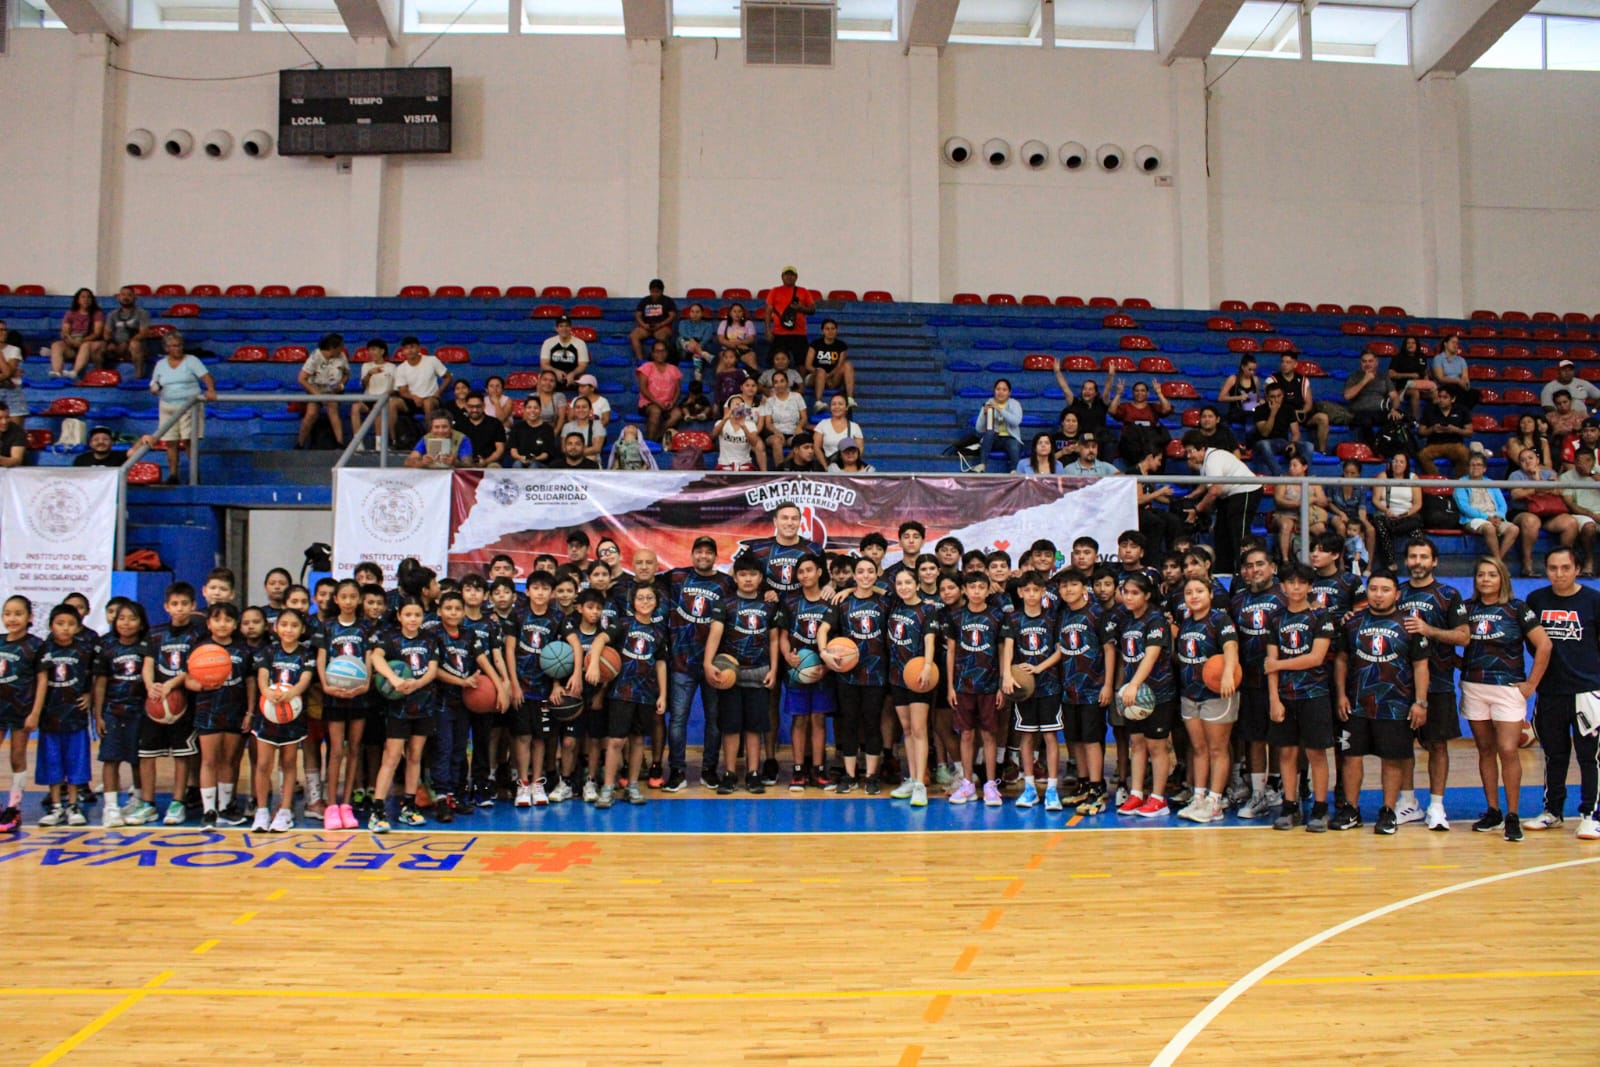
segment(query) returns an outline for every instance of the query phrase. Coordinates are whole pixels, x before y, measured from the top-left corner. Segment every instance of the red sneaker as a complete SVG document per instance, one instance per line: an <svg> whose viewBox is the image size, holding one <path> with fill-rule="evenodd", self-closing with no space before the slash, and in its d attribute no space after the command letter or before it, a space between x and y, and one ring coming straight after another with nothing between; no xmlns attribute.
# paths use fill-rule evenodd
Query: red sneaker
<svg viewBox="0 0 1600 1067"><path fill-rule="evenodd" d="M1142 807L1145 803L1145 798L1136 794L1130 793L1127 799L1117 809L1117 813L1121 815L1131 815L1139 812Z"/></svg>
<svg viewBox="0 0 1600 1067"><path fill-rule="evenodd" d="M1163 816L1169 814L1169 808L1164 798L1152 795L1145 800L1135 813L1141 818L1151 818Z"/></svg>

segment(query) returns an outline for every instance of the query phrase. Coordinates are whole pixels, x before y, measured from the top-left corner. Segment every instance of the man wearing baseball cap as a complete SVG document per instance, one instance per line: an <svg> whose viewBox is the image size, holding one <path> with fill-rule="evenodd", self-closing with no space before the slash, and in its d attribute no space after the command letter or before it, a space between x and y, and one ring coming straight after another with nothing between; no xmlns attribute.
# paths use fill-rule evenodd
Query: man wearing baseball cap
<svg viewBox="0 0 1600 1067"><path fill-rule="evenodd" d="M806 315L815 311L814 303L808 290L797 286L798 275L795 266L785 266L781 273L781 285L769 290L762 316L770 352L784 351L788 353L792 364L797 366L803 362L808 346Z"/></svg>
<svg viewBox="0 0 1600 1067"><path fill-rule="evenodd" d="M551 370L556 376L558 389L566 390L574 387L578 378L585 374L590 361L586 340L575 335L570 317L563 315L556 319L556 334L546 339L541 345L539 370Z"/></svg>
<svg viewBox="0 0 1600 1067"><path fill-rule="evenodd" d="M1554 395L1559 390L1566 390L1572 398L1573 408L1584 415L1593 414L1597 409L1596 402L1600 402L1600 386L1576 376L1575 364L1570 360L1562 359L1557 366L1557 377L1545 384L1541 392L1541 406L1548 412L1556 407Z"/></svg>

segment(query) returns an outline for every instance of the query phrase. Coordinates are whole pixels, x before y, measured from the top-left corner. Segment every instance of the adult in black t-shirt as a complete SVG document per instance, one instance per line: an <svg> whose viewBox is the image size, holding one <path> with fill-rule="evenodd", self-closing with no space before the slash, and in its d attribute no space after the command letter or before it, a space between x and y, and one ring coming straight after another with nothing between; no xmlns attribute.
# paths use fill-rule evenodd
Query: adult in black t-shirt
<svg viewBox="0 0 1600 1067"><path fill-rule="evenodd" d="M1565 810L1568 761L1575 748L1581 777L1578 837L1588 840L1600 839L1600 822L1596 821L1597 792L1600 788L1600 763L1596 763L1600 735L1583 733L1576 718L1577 695L1600 691L1600 591L1580 584L1577 555L1571 548L1557 547L1546 556L1546 575L1551 585L1531 591L1525 602L1553 644L1548 666L1538 686L1534 725L1545 756L1546 775L1543 814L1523 824L1528 830L1560 827Z"/></svg>
<svg viewBox="0 0 1600 1067"><path fill-rule="evenodd" d="M120 467L126 458L126 451L113 451L112 447L114 439L110 429L99 425L90 431L87 450L74 458L73 467Z"/></svg>
<svg viewBox="0 0 1600 1067"><path fill-rule="evenodd" d="M507 438L504 426L496 419L488 418L485 413L485 400L481 393L474 391L467 398L464 404L464 417L458 428L470 442L473 449L469 465L479 467L498 467L506 455Z"/></svg>
<svg viewBox="0 0 1600 1067"><path fill-rule="evenodd" d="M1296 412L1282 385L1274 379L1268 379L1263 403L1254 411L1254 430L1249 438L1253 452L1258 456L1269 475L1280 476L1284 473L1285 462L1284 455L1290 445L1300 443L1300 430Z"/></svg>
<svg viewBox="0 0 1600 1067"><path fill-rule="evenodd" d="M593 458L585 455L585 444L583 435L576 433L568 433L562 441L560 454L548 465L552 469L575 470L599 470L599 463Z"/></svg>
<svg viewBox="0 0 1600 1067"><path fill-rule="evenodd" d="M676 359L676 337L675 324L678 316L675 301L664 293L664 281L654 278L649 284L649 294L637 303L634 315L636 325L630 334L630 343L638 363L646 362L647 354L643 344L647 339L664 341Z"/></svg>
<svg viewBox="0 0 1600 1067"><path fill-rule="evenodd" d="M823 392L842 388L848 406L854 408L855 368L848 356L849 345L839 338L836 321L827 317L821 321L821 336L809 345L806 355L804 371L814 384L815 394L815 411L820 412L828 409Z"/></svg>
<svg viewBox="0 0 1600 1067"><path fill-rule="evenodd" d="M26 434L20 418L13 417L10 411L4 405L0 405L0 467L14 467L23 465L26 448Z"/></svg>
<svg viewBox="0 0 1600 1067"><path fill-rule="evenodd" d="M1397 353L1391 360L1387 373L1393 386L1404 397L1409 395L1413 419L1420 421L1421 407L1423 399L1431 399L1436 392L1437 384L1429 375L1428 359L1417 338L1408 336L1401 340Z"/></svg>
<svg viewBox="0 0 1600 1067"><path fill-rule="evenodd" d="M553 425L543 421L541 406L535 402L527 402L523 410L523 418L513 425L508 436L509 457L513 465L520 467L544 467L549 465L559 452Z"/></svg>

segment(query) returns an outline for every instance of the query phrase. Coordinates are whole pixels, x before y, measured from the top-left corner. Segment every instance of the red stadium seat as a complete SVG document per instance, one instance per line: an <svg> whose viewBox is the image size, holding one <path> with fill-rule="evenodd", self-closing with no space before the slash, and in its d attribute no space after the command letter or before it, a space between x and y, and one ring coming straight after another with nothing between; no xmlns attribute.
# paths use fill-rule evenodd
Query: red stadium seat
<svg viewBox="0 0 1600 1067"><path fill-rule="evenodd" d="M1567 358L1567 351L1559 346L1547 345L1541 345L1536 348L1534 354L1537 359L1544 360L1559 360Z"/></svg>
<svg viewBox="0 0 1600 1067"><path fill-rule="evenodd" d="M1539 404L1539 395L1528 389L1517 388L1507 390L1503 395L1503 402L1510 404L1529 406Z"/></svg>
<svg viewBox="0 0 1600 1067"><path fill-rule="evenodd" d="M1595 348L1581 345L1571 346L1568 352L1569 358L1575 361L1593 361L1600 357L1600 353Z"/></svg>
<svg viewBox="0 0 1600 1067"><path fill-rule="evenodd" d="M1500 380L1508 382L1531 382L1539 379L1531 368L1520 366L1513 366L1507 368L1500 376ZM1557 368L1551 366L1547 371L1547 376L1553 380ZM1473 376L1469 366L1469 378Z"/></svg>
<svg viewBox="0 0 1600 1067"><path fill-rule="evenodd" d="M0 295L10 295L12 291L9 285L0 282Z"/></svg>
<svg viewBox="0 0 1600 1067"><path fill-rule="evenodd" d="M1253 332L1274 332L1275 328L1265 319L1251 317L1241 319L1239 323L1239 330Z"/></svg>
<svg viewBox="0 0 1600 1067"><path fill-rule="evenodd" d="M1222 312L1237 313L1247 312L1249 309L1248 305L1243 301L1237 300L1225 300L1220 303L1219 308Z"/></svg>
<svg viewBox="0 0 1600 1067"><path fill-rule="evenodd" d="M1385 305L1378 308L1378 315L1389 317L1406 318L1410 316L1403 307L1392 305Z"/></svg>
<svg viewBox="0 0 1600 1067"><path fill-rule="evenodd" d="M528 285L515 285L508 287L505 294L507 298L516 299L536 299L538 295L536 288Z"/></svg>
<svg viewBox="0 0 1600 1067"><path fill-rule="evenodd" d="M1497 432L1499 428L1499 423L1492 415L1482 414L1475 414L1472 419L1472 427L1475 432Z"/></svg>
<svg viewBox="0 0 1600 1067"><path fill-rule="evenodd" d="M44 414L48 416L83 416L89 409L90 405L86 399L79 397L60 397L51 402Z"/></svg>
<svg viewBox="0 0 1600 1067"><path fill-rule="evenodd" d="M1476 325L1469 328L1466 335L1471 338L1478 339L1492 339L1499 336L1499 332L1497 328L1489 326L1480 325Z"/></svg>
<svg viewBox="0 0 1600 1067"><path fill-rule="evenodd" d="M279 347L273 351L271 361L283 363L290 362L304 362L308 357L307 349L302 346L294 345L287 345Z"/></svg>
<svg viewBox="0 0 1600 1067"><path fill-rule="evenodd" d="M1309 303L1294 301L1284 303L1283 310L1285 313L1298 314L1307 314L1311 313L1313 309Z"/></svg>
<svg viewBox="0 0 1600 1067"><path fill-rule="evenodd" d="M1110 355L1103 358L1101 362L1101 370L1114 370L1120 373L1130 373L1136 370L1136 362L1130 357L1115 355Z"/></svg>
<svg viewBox="0 0 1600 1067"><path fill-rule="evenodd" d="M1594 339L1593 333L1588 330L1576 328L1568 328L1564 333L1564 338L1569 341L1589 341Z"/></svg>
<svg viewBox="0 0 1600 1067"><path fill-rule="evenodd" d="M175 331L176 327L167 323L155 323L148 329L151 335L157 337L163 337Z"/></svg>
<svg viewBox="0 0 1600 1067"><path fill-rule="evenodd" d="M86 372L80 380L83 385L89 387L111 387L119 385L122 379L118 371L111 369L94 369Z"/></svg>
<svg viewBox="0 0 1600 1067"><path fill-rule="evenodd" d="M1532 329L1532 335L1535 340L1546 341L1552 341L1561 339L1563 335L1561 330L1550 326L1544 326Z"/></svg>
<svg viewBox="0 0 1600 1067"><path fill-rule="evenodd" d="M603 310L596 305L580 304L570 308L569 317L575 319L598 319L603 318Z"/></svg>
<svg viewBox="0 0 1600 1067"><path fill-rule="evenodd" d="M214 284L201 284L193 287L190 291L189 295L195 297L202 297L207 298L222 296L222 291L220 287Z"/></svg>
<svg viewBox="0 0 1600 1067"><path fill-rule="evenodd" d="M1331 303L1320 303L1315 306L1315 313L1322 315L1344 315L1346 312L1342 305Z"/></svg>
<svg viewBox="0 0 1600 1067"><path fill-rule="evenodd" d="M1368 445L1362 442L1342 442L1336 448L1336 455L1341 461L1354 459L1359 462L1377 462L1382 458L1377 456Z"/></svg>
<svg viewBox="0 0 1600 1067"><path fill-rule="evenodd" d="M1281 312L1282 308L1277 302L1268 300L1254 301L1251 305L1251 311L1263 314L1275 314Z"/></svg>
<svg viewBox="0 0 1600 1067"><path fill-rule="evenodd" d="M1093 358L1085 355L1067 356L1062 362L1062 370L1072 372L1086 372L1091 373L1098 370L1098 366Z"/></svg>
<svg viewBox="0 0 1600 1067"><path fill-rule="evenodd" d="M173 283L165 283L157 286L153 295L160 297L182 297L188 295L186 287L182 285Z"/></svg>
<svg viewBox="0 0 1600 1067"><path fill-rule="evenodd" d="M1507 359L1524 360L1530 359L1532 354L1530 350L1527 346L1519 345L1506 345L1501 348L1500 353L1501 358Z"/></svg>
<svg viewBox="0 0 1600 1067"><path fill-rule="evenodd" d="M1121 307L1128 310L1148 310L1153 308L1151 301L1145 298L1125 298L1121 303Z"/></svg>
<svg viewBox="0 0 1600 1067"><path fill-rule="evenodd" d="M225 290L223 295L233 298L249 298L257 296L257 290L254 285L246 284L235 284L228 286Z"/></svg>
<svg viewBox="0 0 1600 1067"><path fill-rule="evenodd" d="M1531 333L1529 329L1525 327L1516 325L1503 325L1500 330L1500 337L1508 339L1520 339L1525 340L1531 338Z"/></svg>
<svg viewBox="0 0 1600 1067"><path fill-rule="evenodd" d="M1347 335L1367 335L1371 333L1371 329L1369 325L1362 322L1348 321L1341 324L1341 332Z"/></svg>
<svg viewBox="0 0 1600 1067"><path fill-rule="evenodd" d="M1089 308L1104 309L1112 309L1118 307L1118 303L1115 298L1107 296L1095 296L1088 299L1087 305Z"/></svg>
<svg viewBox="0 0 1600 1067"><path fill-rule="evenodd" d="M1347 313L1351 315L1355 315L1372 317L1376 315L1376 311L1372 306L1361 304L1353 304L1348 306Z"/></svg>
<svg viewBox="0 0 1600 1067"><path fill-rule="evenodd" d="M1396 324L1388 322L1379 322L1372 325L1371 329L1371 333L1375 335L1386 336L1401 336L1404 332L1401 327Z"/></svg>
<svg viewBox="0 0 1600 1067"><path fill-rule="evenodd" d="M1502 322L1510 322L1527 323L1532 321L1531 317L1528 313L1514 310L1502 312L1500 318Z"/></svg>
<svg viewBox="0 0 1600 1067"><path fill-rule="evenodd" d="M893 297L888 291L876 290L870 290L863 294L863 301L873 303L889 303L893 302Z"/></svg>
<svg viewBox="0 0 1600 1067"><path fill-rule="evenodd" d="M1109 329L1132 329L1137 328L1137 322L1133 317L1124 313L1118 312L1102 317L1102 328Z"/></svg>
<svg viewBox="0 0 1600 1067"><path fill-rule="evenodd" d="M1163 373L1176 373L1176 369L1169 357L1161 356L1147 356L1141 358L1138 365L1139 372L1152 374Z"/></svg>
<svg viewBox="0 0 1600 1067"><path fill-rule="evenodd" d="M1465 354L1468 359L1490 359L1499 358L1500 350L1494 346L1481 344L1474 344L1466 347Z"/></svg>
<svg viewBox="0 0 1600 1067"><path fill-rule="evenodd" d="M854 290L842 289L828 291L827 300L834 302L840 302L853 303L859 300L858 294Z"/></svg>
<svg viewBox="0 0 1600 1067"><path fill-rule="evenodd" d="M466 296L466 291L464 287L459 285L443 285L436 288L433 294L434 298L462 298Z"/></svg>
<svg viewBox="0 0 1600 1067"><path fill-rule="evenodd" d="M359 364L371 362L373 359L373 351L364 346L350 353L349 359L352 364Z"/></svg>
<svg viewBox="0 0 1600 1067"><path fill-rule="evenodd" d="M1484 322L1499 321L1499 314L1489 309L1478 309L1470 312L1469 319L1472 321L1480 321Z"/></svg>
<svg viewBox="0 0 1600 1067"><path fill-rule="evenodd" d="M741 287L725 288L722 293L722 299L732 301L748 301L755 299L748 288ZM763 289L759 298L764 301L768 290Z"/></svg>
<svg viewBox="0 0 1600 1067"><path fill-rule="evenodd" d="M14 291L15 295L22 296L41 296L46 295L46 291L43 285L35 283L30 283L17 286Z"/></svg>
<svg viewBox="0 0 1600 1067"><path fill-rule="evenodd" d="M1577 377L1583 380L1593 382L1600 381L1600 366L1586 366L1578 369Z"/></svg>
<svg viewBox="0 0 1600 1067"><path fill-rule="evenodd" d="M1466 332L1462 327L1455 325L1444 325L1439 327L1436 331L1437 336L1443 338L1453 336L1464 336Z"/></svg>
<svg viewBox="0 0 1600 1067"><path fill-rule="evenodd" d="M45 428L25 431L25 446L27 450L37 451L48 447L54 443L55 437L54 432Z"/></svg>
<svg viewBox="0 0 1600 1067"><path fill-rule="evenodd" d="M1370 341L1366 347L1366 351L1371 353L1380 358L1391 358L1397 354L1398 348L1394 342L1384 341Z"/></svg>
<svg viewBox="0 0 1600 1067"><path fill-rule="evenodd" d="M297 287L294 293L295 298L321 298L327 295L325 286L312 284Z"/></svg>
<svg viewBox="0 0 1600 1067"><path fill-rule="evenodd" d="M1161 394L1169 400L1177 400L1181 399L1192 400L1199 399L1199 394L1192 383L1186 381L1160 382L1159 387Z"/></svg>
<svg viewBox="0 0 1600 1067"><path fill-rule="evenodd" d="M168 318L197 317L200 313L199 305L192 303L180 303L170 306L164 314Z"/></svg>
<svg viewBox="0 0 1600 1067"><path fill-rule="evenodd" d="M469 291L468 295L473 298L478 299L497 299L503 296L501 287L493 285L480 285L474 287Z"/></svg>
<svg viewBox="0 0 1600 1067"><path fill-rule="evenodd" d="M537 371L514 371L507 377L505 386L508 391L533 390L537 388L539 376Z"/></svg>
<svg viewBox="0 0 1600 1067"><path fill-rule="evenodd" d="M1409 336L1426 337L1430 337L1435 336L1436 332L1434 328L1429 324L1417 322L1406 323L1403 329L1404 333Z"/></svg>
<svg viewBox="0 0 1600 1067"><path fill-rule="evenodd" d="M291 296L292 292L289 286L279 284L265 285L261 289L259 295L264 298L286 298Z"/></svg>
<svg viewBox="0 0 1600 1067"><path fill-rule="evenodd" d="M1230 351L1236 353L1255 353L1260 351L1260 344L1256 339L1248 337L1236 337L1228 339L1227 346Z"/></svg>
<svg viewBox="0 0 1600 1067"><path fill-rule="evenodd" d="M986 303L990 306L1016 306L1018 302L1014 295L1007 293L992 293L987 298Z"/></svg>
<svg viewBox="0 0 1600 1067"><path fill-rule="evenodd" d="M981 305L983 302L982 298L978 293L964 292L954 294L952 301L953 304L966 306L973 305Z"/></svg>
<svg viewBox="0 0 1600 1067"><path fill-rule="evenodd" d="M1156 344L1147 336L1136 334L1128 334L1122 336L1120 340L1120 348L1124 350L1143 351L1152 351L1157 348Z"/></svg>
<svg viewBox="0 0 1600 1067"><path fill-rule="evenodd" d="M1080 297L1069 295L1063 295L1057 297L1054 303L1058 307L1086 307L1086 302Z"/></svg>
<svg viewBox="0 0 1600 1067"><path fill-rule="evenodd" d="M1223 316L1212 316L1206 320L1206 328L1211 331L1218 332L1233 332L1238 328L1235 319Z"/></svg>
<svg viewBox="0 0 1600 1067"><path fill-rule="evenodd" d="M545 286L540 293L540 298L548 300L568 300L573 298L573 293L571 288L566 285Z"/></svg>
<svg viewBox="0 0 1600 1067"><path fill-rule="evenodd" d="M1042 294L1026 294L1021 297L1020 302L1022 306L1031 307L1049 307L1051 304L1050 298Z"/></svg>
<svg viewBox="0 0 1600 1067"><path fill-rule="evenodd" d="M704 453L712 450L714 443L709 433L697 430L675 431L669 441L669 451L693 450Z"/></svg>
<svg viewBox="0 0 1600 1067"><path fill-rule="evenodd" d="M1502 402L1501 395L1497 390L1485 387L1479 389L1479 403L1486 405L1496 405Z"/></svg>
<svg viewBox="0 0 1600 1067"><path fill-rule="evenodd" d="M552 304L543 304L534 308L529 317L537 319L546 318L550 319L559 318L567 312L561 305Z"/></svg>
<svg viewBox="0 0 1600 1067"><path fill-rule="evenodd" d="M1174 439L1169 441L1166 447L1166 456L1171 459L1180 459L1184 458L1186 454L1182 441L1179 439ZM1198 411L1196 411L1196 421L1195 425L1198 425Z"/></svg>
<svg viewBox="0 0 1600 1067"><path fill-rule="evenodd" d="M583 340L587 343L595 343L598 339L598 332L592 327L584 325L575 325L573 328L573 335Z"/></svg>
<svg viewBox="0 0 1600 1067"><path fill-rule="evenodd" d="M1022 366L1024 370L1035 370L1052 371L1056 366L1056 360L1051 355L1038 353L1025 354Z"/></svg>
<svg viewBox="0 0 1600 1067"><path fill-rule="evenodd" d="M1279 354L1288 353L1297 351L1296 347L1291 339L1279 337L1268 337L1263 340L1261 348L1264 352Z"/></svg>
<svg viewBox="0 0 1600 1067"><path fill-rule="evenodd" d="M398 295L402 298L423 298L431 295L431 291L430 287L422 285L408 285L401 288Z"/></svg>
<svg viewBox="0 0 1600 1067"><path fill-rule="evenodd" d="M142 461L136 463L129 467L126 476L127 484L131 486L146 486L158 484L162 479L161 469L155 462Z"/></svg>
<svg viewBox="0 0 1600 1067"><path fill-rule="evenodd" d="M1580 312L1568 312L1563 315L1561 320L1565 325L1576 326L1589 325L1592 321L1591 317L1587 314Z"/></svg>
<svg viewBox="0 0 1600 1067"><path fill-rule="evenodd" d="M1301 359L1296 362L1297 373L1309 378L1328 377L1327 373L1316 361Z"/></svg>
<svg viewBox="0 0 1600 1067"><path fill-rule="evenodd" d="M1468 376L1471 381L1490 381L1499 380L1500 375L1497 369L1490 365L1483 365L1476 364L1468 366Z"/></svg>
<svg viewBox="0 0 1600 1067"><path fill-rule="evenodd" d="M141 284L131 284L127 287L137 296L142 297L147 297L153 295L152 288L148 285L140 283ZM0 290L0 295L10 292L9 285Z"/></svg>
<svg viewBox="0 0 1600 1067"><path fill-rule="evenodd" d="M1531 314L1531 322L1541 324L1552 324L1560 322L1560 316L1553 312L1547 311L1539 311Z"/></svg>
<svg viewBox="0 0 1600 1067"><path fill-rule="evenodd" d="M1504 416L1501 422L1501 429L1507 432L1513 433L1517 431L1519 421L1523 413L1512 412Z"/></svg>
<svg viewBox="0 0 1600 1067"><path fill-rule="evenodd" d="M463 346L446 345L438 348L434 355L442 362L448 364L470 363L469 351Z"/></svg>
<svg viewBox="0 0 1600 1067"><path fill-rule="evenodd" d="M1192 407L1183 411L1180 416L1180 424L1186 428L1194 428L1199 426L1200 409L1196 407Z"/></svg>
<svg viewBox="0 0 1600 1067"><path fill-rule="evenodd" d="M589 285L579 287L575 295L577 299L588 300L602 300L608 298L608 291L604 286Z"/></svg>

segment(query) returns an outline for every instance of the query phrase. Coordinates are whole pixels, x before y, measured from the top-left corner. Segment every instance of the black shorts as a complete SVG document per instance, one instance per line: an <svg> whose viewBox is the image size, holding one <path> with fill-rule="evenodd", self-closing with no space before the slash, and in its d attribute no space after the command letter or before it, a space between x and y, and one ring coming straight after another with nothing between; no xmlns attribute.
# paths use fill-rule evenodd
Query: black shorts
<svg viewBox="0 0 1600 1067"><path fill-rule="evenodd" d="M608 703L606 736L612 739L650 736L653 731L653 725L656 718L654 705L612 698ZM765 690L756 691L764 695Z"/></svg>
<svg viewBox="0 0 1600 1067"><path fill-rule="evenodd" d="M588 702L579 720L581 736L590 740L602 740L607 737L608 717L605 699L595 700L586 698Z"/></svg>
<svg viewBox="0 0 1600 1067"><path fill-rule="evenodd" d="M771 354L781 351L789 353L791 359L791 366L798 369L803 365L806 353L810 346L808 335L804 334L775 334L769 340L769 360Z"/></svg>
<svg viewBox="0 0 1600 1067"><path fill-rule="evenodd" d="M1429 693L1427 699L1427 717L1423 726L1414 731L1416 741L1425 745L1447 742L1462 736L1458 715L1456 693L1453 689L1447 692Z"/></svg>
<svg viewBox="0 0 1600 1067"><path fill-rule="evenodd" d="M891 706L896 708L909 706L915 704L931 705L935 696L935 692L917 693L901 686L889 685L888 690Z"/></svg>
<svg viewBox="0 0 1600 1067"><path fill-rule="evenodd" d="M414 718L407 718L400 716L386 716L385 727L385 740L404 740L417 737L427 738L435 735L437 728L436 716L431 715Z"/></svg>
<svg viewBox="0 0 1600 1067"><path fill-rule="evenodd" d="M353 699L341 699L324 694L321 707L322 721L346 723L365 717L368 711L364 696Z"/></svg>
<svg viewBox="0 0 1600 1067"><path fill-rule="evenodd" d="M1374 719L1353 713L1342 726L1339 748L1342 756L1360 757L1375 755L1381 759L1394 761L1410 759L1414 756L1412 732L1407 719Z"/></svg>
<svg viewBox="0 0 1600 1067"><path fill-rule="evenodd" d="M1260 743L1270 741L1270 699L1266 687L1245 686L1239 690L1240 698L1238 717L1235 727L1235 736L1245 743ZM1294 742L1273 742L1281 744Z"/></svg>
<svg viewBox="0 0 1600 1067"><path fill-rule="evenodd" d="M731 689L720 692L717 701L717 723L720 734L724 736L741 733L765 733L770 727L769 693L768 689L745 686L736 686Z"/></svg>
<svg viewBox="0 0 1600 1067"><path fill-rule="evenodd" d="M522 702L508 709L507 718L507 726L512 736L517 738L526 737L542 738L548 735L550 726L547 701L537 698L525 698Z"/></svg>
<svg viewBox="0 0 1600 1067"><path fill-rule="evenodd" d="M1179 717L1179 702L1175 699L1170 701L1159 703L1150 716L1142 720L1128 720L1127 724L1132 735L1138 735L1150 740L1162 740L1171 736L1174 726Z"/></svg>
<svg viewBox="0 0 1600 1067"><path fill-rule="evenodd" d="M1326 750L1333 746L1333 713L1330 696L1321 696L1303 700L1290 699L1282 701L1285 714L1283 722L1269 722L1266 740L1273 745L1283 747L1297 747L1309 750Z"/></svg>
<svg viewBox="0 0 1600 1067"><path fill-rule="evenodd" d="M1069 703L1062 704L1062 712L1064 736L1067 743L1103 744L1107 727L1107 708L1096 703Z"/></svg>
<svg viewBox="0 0 1600 1067"><path fill-rule="evenodd" d="M1026 733L1053 733L1063 729L1062 712L1059 695L1033 697L1013 704L1013 726L1016 731Z"/></svg>
<svg viewBox="0 0 1600 1067"><path fill-rule="evenodd" d="M365 727L362 740L363 746L382 747L387 735L386 712L385 708L369 704L365 711Z"/></svg>
<svg viewBox="0 0 1600 1067"><path fill-rule="evenodd" d="M139 758L178 757L188 757L198 753L197 734L192 713L186 713L172 724L159 724L145 715L140 725Z"/></svg>

